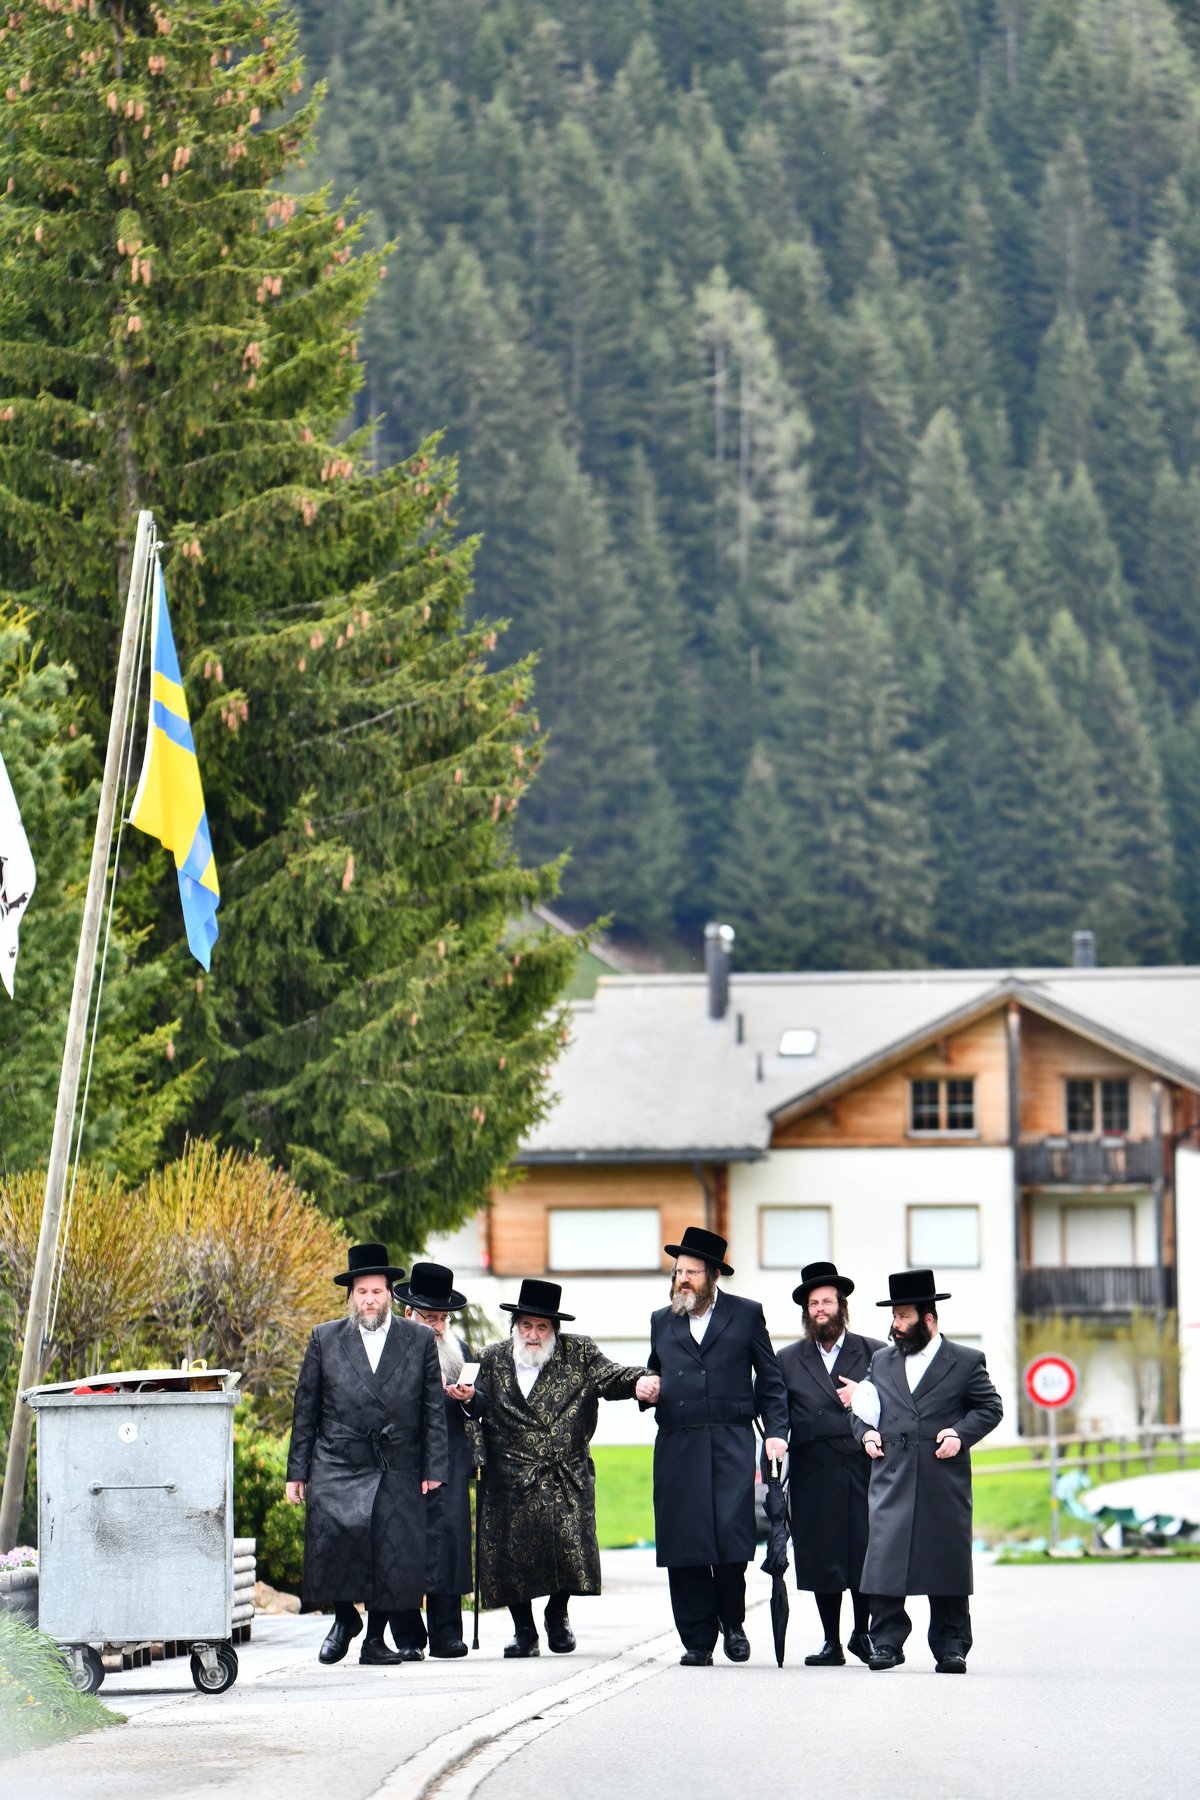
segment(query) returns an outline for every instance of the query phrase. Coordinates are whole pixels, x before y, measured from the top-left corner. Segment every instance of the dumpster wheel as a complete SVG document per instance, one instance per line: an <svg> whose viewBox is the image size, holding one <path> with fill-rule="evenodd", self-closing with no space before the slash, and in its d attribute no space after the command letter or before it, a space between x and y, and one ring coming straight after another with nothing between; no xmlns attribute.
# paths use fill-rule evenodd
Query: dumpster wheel
<svg viewBox="0 0 1200 1800"><path fill-rule="evenodd" d="M90 1645L81 1645L66 1653L67 1671L71 1687L79 1694L90 1694L99 1690L104 1678L105 1670L99 1653Z"/></svg>
<svg viewBox="0 0 1200 1800"><path fill-rule="evenodd" d="M204 1660L198 1652L193 1651L189 1659L193 1683L202 1694L215 1695L227 1691L237 1679L239 1666L237 1654L231 1645L222 1643L213 1650L217 1665L216 1669L206 1668Z"/></svg>

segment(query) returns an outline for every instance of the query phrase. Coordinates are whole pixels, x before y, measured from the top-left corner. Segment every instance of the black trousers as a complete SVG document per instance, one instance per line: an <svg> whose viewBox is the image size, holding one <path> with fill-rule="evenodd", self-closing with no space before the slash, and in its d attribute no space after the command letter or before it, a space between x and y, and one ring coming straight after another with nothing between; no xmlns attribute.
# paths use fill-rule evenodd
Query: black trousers
<svg viewBox="0 0 1200 1800"><path fill-rule="evenodd" d="M843 1592L839 1591L815 1592L814 1597L821 1620L826 1640L833 1643L841 1643L840 1621L841 1617ZM851 1587L850 1592L853 1614L853 1631L857 1633L868 1633L869 1627L871 1602L869 1597Z"/></svg>
<svg viewBox="0 0 1200 1800"><path fill-rule="evenodd" d="M715 1646L719 1630L745 1624L745 1562L721 1565L673 1567L668 1569L670 1595L675 1625L686 1650L709 1654Z"/></svg>
<svg viewBox="0 0 1200 1800"><path fill-rule="evenodd" d="M398 1649L424 1649L428 1642L438 1645L463 1640L462 1602L459 1594L430 1594L426 1596L427 1632L419 1608L393 1613L390 1619L392 1634Z"/></svg>
<svg viewBox="0 0 1200 1800"><path fill-rule="evenodd" d="M930 1621L928 1636L929 1647L936 1658L949 1654L968 1655L973 1642L970 1619L969 1597L965 1595L929 1595ZM876 1650L882 1647L902 1648L912 1629L912 1623L905 1608L905 1596L871 1596L871 1617L870 1634Z"/></svg>

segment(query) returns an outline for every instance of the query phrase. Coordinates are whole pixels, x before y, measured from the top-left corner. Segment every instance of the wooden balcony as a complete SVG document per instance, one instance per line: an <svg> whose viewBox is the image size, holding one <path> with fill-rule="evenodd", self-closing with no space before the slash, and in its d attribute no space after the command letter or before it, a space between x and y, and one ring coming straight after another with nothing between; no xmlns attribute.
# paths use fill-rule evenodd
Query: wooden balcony
<svg viewBox="0 0 1200 1800"><path fill-rule="evenodd" d="M1023 1186L1041 1188L1089 1188L1150 1185L1161 1170L1155 1168L1154 1144L1149 1140L1131 1140L1120 1138L1072 1139L1061 1137L1019 1144L1017 1151L1018 1179Z"/></svg>
<svg viewBox="0 0 1200 1800"><path fill-rule="evenodd" d="M1030 1315L1061 1313L1068 1315L1127 1316L1135 1310L1153 1312L1160 1301L1160 1271L1155 1267L1094 1267L1056 1268L1021 1265L1018 1281L1018 1311ZM1175 1269L1170 1267L1161 1272L1162 1289L1161 1302L1167 1311L1175 1307Z"/></svg>

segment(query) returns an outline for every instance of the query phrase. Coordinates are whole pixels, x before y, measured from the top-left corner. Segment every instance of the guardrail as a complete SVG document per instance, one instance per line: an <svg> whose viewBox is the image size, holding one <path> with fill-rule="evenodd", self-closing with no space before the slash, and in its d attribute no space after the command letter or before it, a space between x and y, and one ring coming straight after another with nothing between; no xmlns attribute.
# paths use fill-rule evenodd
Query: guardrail
<svg viewBox="0 0 1200 1800"><path fill-rule="evenodd" d="M1137 1438L1118 1441L1094 1433L1068 1435L1057 1438L1058 1470L1116 1467L1115 1480L1128 1474L1130 1463L1150 1463L1152 1472L1157 1461L1186 1468L1190 1455L1200 1454L1200 1432L1170 1426L1146 1428ZM972 1472L975 1479L992 1475L1025 1472L1047 1472L1049 1462L1049 1438L1030 1438L1021 1439L1022 1446L1044 1450L1044 1455L1028 1460L999 1463L974 1462Z"/></svg>

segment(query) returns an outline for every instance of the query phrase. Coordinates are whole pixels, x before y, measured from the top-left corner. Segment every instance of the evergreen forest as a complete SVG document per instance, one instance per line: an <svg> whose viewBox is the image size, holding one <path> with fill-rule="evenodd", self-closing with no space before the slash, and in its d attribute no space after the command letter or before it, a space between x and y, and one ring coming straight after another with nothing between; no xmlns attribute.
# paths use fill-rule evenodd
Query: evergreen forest
<svg viewBox="0 0 1200 1800"><path fill-rule="evenodd" d="M367 312L356 418L380 467L400 461L432 432L459 462L458 532L479 538L473 604L481 618L509 618L505 657L535 655L544 765L517 818L518 841L534 866L570 848L564 901L665 941L717 915L735 924L743 967L866 967L1066 961L1074 928L1092 927L1104 963L1200 960L1200 8L1191 0L431 0L301 0L298 11L309 79L327 86L317 148L302 179L354 194L389 269Z"/></svg>

